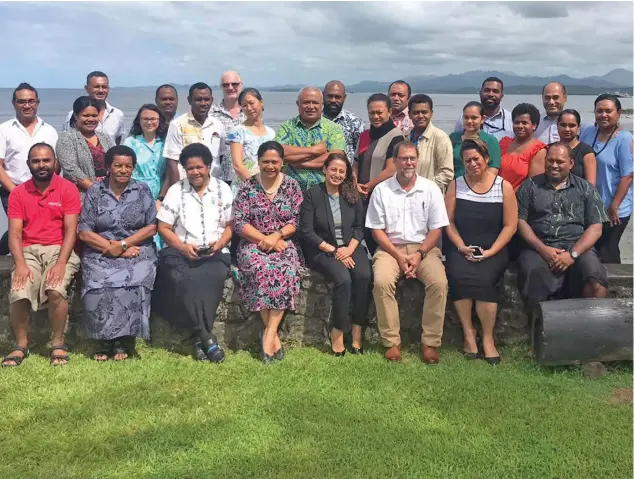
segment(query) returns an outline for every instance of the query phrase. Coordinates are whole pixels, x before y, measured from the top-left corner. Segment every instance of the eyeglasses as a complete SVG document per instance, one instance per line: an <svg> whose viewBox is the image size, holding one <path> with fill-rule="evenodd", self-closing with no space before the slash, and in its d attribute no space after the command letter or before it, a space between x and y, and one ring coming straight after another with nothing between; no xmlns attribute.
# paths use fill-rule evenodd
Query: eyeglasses
<svg viewBox="0 0 634 479"><path fill-rule="evenodd" d="M230 85L232 88L236 88L240 86L241 84L241 82L226 82L228 83L223 83L220 85L224 88L228 88Z"/></svg>
<svg viewBox="0 0 634 479"><path fill-rule="evenodd" d="M144 117L140 118L140 121L146 123L157 123L159 122L159 118L151 118Z"/></svg>
<svg viewBox="0 0 634 479"><path fill-rule="evenodd" d="M404 163L416 163L418 159L417 157L396 157L396 159Z"/></svg>
<svg viewBox="0 0 634 479"><path fill-rule="evenodd" d="M34 106L38 104L39 102L39 100L35 99L31 99L25 100L27 99L18 99L14 102L17 104L22 106L27 104L30 106Z"/></svg>

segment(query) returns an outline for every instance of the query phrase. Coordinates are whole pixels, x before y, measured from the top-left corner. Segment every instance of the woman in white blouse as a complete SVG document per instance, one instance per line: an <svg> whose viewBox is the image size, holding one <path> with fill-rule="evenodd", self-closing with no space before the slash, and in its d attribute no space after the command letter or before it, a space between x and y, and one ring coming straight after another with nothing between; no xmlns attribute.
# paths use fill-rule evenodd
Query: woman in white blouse
<svg viewBox="0 0 634 479"><path fill-rule="evenodd" d="M159 221L158 232L168 246L160 251L158 273L155 288L156 307L161 315L170 322L184 326L191 330L194 344L194 357L198 360L209 360L216 363L223 362L225 355L212 332L217 308L222 298L224 283L229 273L230 257L227 246L232 236L232 213L233 197L230 187L225 183L209 175L212 158L210 150L203 144L197 143L184 147L178 160L186 172L186 178L172 185L168 191L157 217Z"/></svg>

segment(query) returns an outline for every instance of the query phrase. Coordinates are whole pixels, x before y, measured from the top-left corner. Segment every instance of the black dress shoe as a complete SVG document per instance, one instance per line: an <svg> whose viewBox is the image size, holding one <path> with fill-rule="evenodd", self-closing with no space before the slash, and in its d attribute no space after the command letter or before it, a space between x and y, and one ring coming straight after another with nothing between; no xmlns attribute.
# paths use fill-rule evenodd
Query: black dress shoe
<svg viewBox="0 0 634 479"><path fill-rule="evenodd" d="M200 342L195 342L194 345L193 352L193 356L196 361L206 361L209 359L208 358L205 352L202 348L202 343Z"/></svg>
<svg viewBox="0 0 634 479"><path fill-rule="evenodd" d="M365 352L364 351L363 347L359 348L353 347L355 346L350 346L349 351L351 354L356 355L361 355Z"/></svg>
<svg viewBox="0 0 634 479"><path fill-rule="evenodd" d="M482 357L480 353L478 352L475 353L471 352L463 352L463 357L468 360L474 360L478 359Z"/></svg>
<svg viewBox="0 0 634 479"><path fill-rule="evenodd" d="M283 346L281 348L274 352L273 358L276 360L283 360L285 357L285 350Z"/></svg>
<svg viewBox="0 0 634 479"><path fill-rule="evenodd" d="M492 366L496 366L500 364L501 360L501 357L499 356L495 356L497 357L484 357L483 359Z"/></svg>

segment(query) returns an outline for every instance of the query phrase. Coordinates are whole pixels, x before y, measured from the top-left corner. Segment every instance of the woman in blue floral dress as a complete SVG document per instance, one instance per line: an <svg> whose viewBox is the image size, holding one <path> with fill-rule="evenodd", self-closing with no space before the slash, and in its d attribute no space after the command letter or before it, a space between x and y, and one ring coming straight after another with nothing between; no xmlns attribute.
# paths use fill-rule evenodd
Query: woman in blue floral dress
<svg viewBox="0 0 634 479"><path fill-rule="evenodd" d="M234 204L234 229L242 237L238 250L238 265L240 276L242 300L250 311L260 312L265 328L262 338L262 362L269 363L274 359L282 359L284 354L278 334L278 328L286 309L294 310L297 297L300 291L300 279L301 259L298 247L292 238L296 232L302 195L298 182L281 173L284 155L282 146L273 140L262 144L258 151L258 161L260 173L241 183Z"/></svg>

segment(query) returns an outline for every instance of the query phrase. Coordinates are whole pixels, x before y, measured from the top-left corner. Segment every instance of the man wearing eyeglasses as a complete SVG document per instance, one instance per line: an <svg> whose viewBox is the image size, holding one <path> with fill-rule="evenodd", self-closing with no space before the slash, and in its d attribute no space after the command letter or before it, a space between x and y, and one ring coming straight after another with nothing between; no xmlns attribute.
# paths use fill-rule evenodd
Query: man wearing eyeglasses
<svg viewBox="0 0 634 479"><path fill-rule="evenodd" d="M246 117L242 111L238 99L243 87L243 83L237 71L226 71L221 76L220 83L223 93L223 98L219 104L212 105L210 115L219 120L225 128L226 132L244 122ZM230 184L235 180L235 174L230 149L227 149L226 153L221 159L221 179Z"/></svg>
<svg viewBox="0 0 634 479"><path fill-rule="evenodd" d="M85 90L88 96L96 101L99 105L99 121L97 130L108 134L118 146L127 134L126 130L123 111L114 107L106 101L110 91L109 80L106 74L100 71L93 71L87 75ZM70 121L73 115L72 109L66 117L63 129L66 133L70 128Z"/></svg>
<svg viewBox="0 0 634 479"><path fill-rule="evenodd" d="M366 227L371 229L378 247L373 259L374 288L373 293L377 315L377 323L382 343L386 347L385 358L390 361L399 361L401 357L400 317L398 304L395 295L398 280L403 277L417 279L425 285L425 296L423 305L421 359L427 364L439 363L437 349L441 344L448 291L448 283L444 267L441 261L441 253L437 245L441 237L442 228L449 224L442 192L434 182L417 174L418 150L415 144L406 140L394 146L395 175L378 185L373 191L366 217Z"/></svg>
<svg viewBox="0 0 634 479"><path fill-rule="evenodd" d="M514 137L512 116L511 118L511 112L501 107L501 102L504 96L503 89L503 81L496 77L488 77L482 84L480 92L480 101L484 108L484 122L481 130L495 137L499 140L505 137ZM456 123L454 131L460 132L464 131L461 116Z"/></svg>
<svg viewBox="0 0 634 479"><path fill-rule="evenodd" d="M0 124L0 199L6 214L8 207L8 200L10 192L17 186L32 178L27 164L28 154L30 147L37 143L45 143L55 148L58 137L57 130L37 116L39 99L36 89L27 83L21 83L13 92L12 101L16 116L12 119ZM8 255L8 237L6 232L0 241L0 255Z"/></svg>

